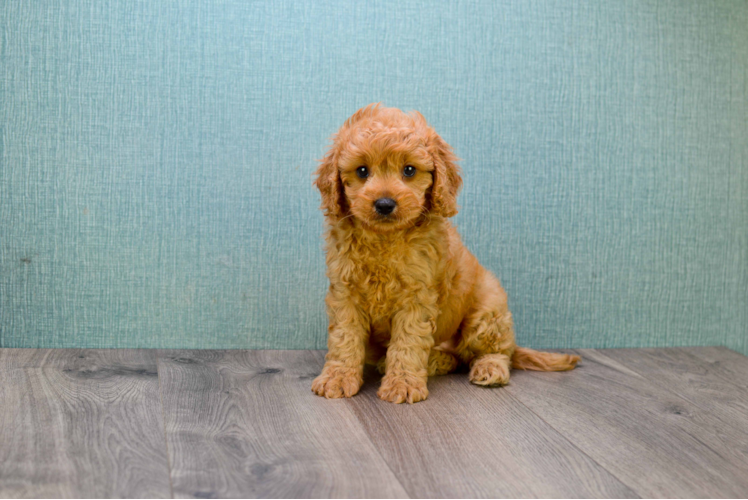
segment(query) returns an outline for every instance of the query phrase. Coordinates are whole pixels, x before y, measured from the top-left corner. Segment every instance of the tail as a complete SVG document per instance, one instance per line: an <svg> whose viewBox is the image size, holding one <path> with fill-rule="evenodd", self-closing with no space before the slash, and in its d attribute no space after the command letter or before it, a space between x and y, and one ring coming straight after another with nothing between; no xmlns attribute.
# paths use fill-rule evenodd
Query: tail
<svg viewBox="0 0 748 500"><path fill-rule="evenodd" d="M573 369L581 358L580 356L574 355L543 352L536 351L528 348L517 347L512 357L512 368L516 369L542 371L565 371Z"/></svg>

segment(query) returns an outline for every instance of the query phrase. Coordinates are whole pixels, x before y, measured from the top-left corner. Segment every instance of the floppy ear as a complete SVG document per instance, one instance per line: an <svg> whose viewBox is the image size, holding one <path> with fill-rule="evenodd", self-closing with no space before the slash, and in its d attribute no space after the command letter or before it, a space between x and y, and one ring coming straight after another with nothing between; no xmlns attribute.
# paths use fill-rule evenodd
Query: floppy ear
<svg viewBox="0 0 748 500"><path fill-rule="evenodd" d="M380 109L380 103L373 103L359 110L346 120L344 124L332 138L333 145L322 159L316 173L317 178L314 183L320 191L322 196L321 208L326 216L336 220L344 216L348 210L347 201L338 168L339 142L346 137L350 127L365 117L375 114Z"/></svg>
<svg viewBox="0 0 748 500"><path fill-rule="evenodd" d="M316 172L316 179L314 183L320 191L322 200L321 207L327 217L335 219L341 218L347 209L344 192L337 165L337 149L334 145L326 154L324 158L320 160L320 164Z"/></svg>
<svg viewBox="0 0 748 500"><path fill-rule="evenodd" d="M444 217L451 217L457 214L458 210L456 199L459 190L462 184L462 179L460 175L460 169L457 163L458 159L454 154L451 147L429 126L428 133L427 148L434 162L433 183L431 190L431 211Z"/></svg>

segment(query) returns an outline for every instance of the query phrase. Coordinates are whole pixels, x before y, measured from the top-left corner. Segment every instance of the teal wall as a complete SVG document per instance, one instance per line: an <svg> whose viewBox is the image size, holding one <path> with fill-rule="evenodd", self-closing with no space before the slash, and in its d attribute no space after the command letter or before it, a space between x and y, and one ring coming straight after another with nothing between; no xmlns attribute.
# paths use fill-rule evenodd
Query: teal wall
<svg viewBox="0 0 748 500"><path fill-rule="evenodd" d="M0 6L0 347L323 348L326 335L322 218L310 178L330 136L355 109L374 101L423 112L463 160L465 184L456 221L468 246L500 277L509 293L520 344L538 347L600 347L722 344L748 354L748 3L744 1L618 0L307 2L219 0L5 0Z"/></svg>

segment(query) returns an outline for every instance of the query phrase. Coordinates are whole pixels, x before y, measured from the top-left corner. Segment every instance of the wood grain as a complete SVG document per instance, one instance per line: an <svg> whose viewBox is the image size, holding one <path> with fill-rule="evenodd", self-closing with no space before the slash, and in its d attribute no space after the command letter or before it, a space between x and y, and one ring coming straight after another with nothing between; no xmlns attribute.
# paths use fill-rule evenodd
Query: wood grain
<svg viewBox="0 0 748 500"><path fill-rule="evenodd" d="M325 400L314 395L310 389L311 381L321 370L322 362L315 353L308 351L173 351L163 353L159 364L174 493L178 497L406 497L406 493L368 438L353 414L348 400Z"/></svg>
<svg viewBox="0 0 748 500"><path fill-rule="evenodd" d="M430 395L426 401L411 406L387 404L375 396L380 377L369 370L363 392L351 400L357 416L365 426L369 435L411 496L441 498L460 497L636 497L635 493L597 464L501 388L488 389L469 385L466 372L431 378L429 382Z"/></svg>
<svg viewBox="0 0 748 500"><path fill-rule="evenodd" d="M568 373L514 372L510 386L494 390L470 386L464 372L430 379L430 399L412 406L387 404L376 397L379 375L368 370L362 394L348 400L325 400L310 393L311 380L322 369L323 351L175 351L0 349L0 497L407 497L744 497L748 495L748 398L748 358L723 348L674 348L658 349L584 350L582 366Z"/></svg>
<svg viewBox="0 0 748 500"><path fill-rule="evenodd" d="M715 374L744 390L748 390L748 357L724 347L699 347L695 348L680 348L683 350L696 357L710 369Z"/></svg>
<svg viewBox="0 0 748 500"><path fill-rule="evenodd" d="M508 391L592 458L643 497L743 497L748 495L748 477L742 456L748 446L744 436L729 426L715 424L711 416L700 407L657 385L625 364L594 350L578 351L583 357L583 365L569 373L542 373L516 372Z"/></svg>
<svg viewBox="0 0 748 500"><path fill-rule="evenodd" d="M24 497L170 497L169 475L160 405L155 353L151 351L115 350L59 350L3 349L0 353L0 497Z"/></svg>
<svg viewBox="0 0 748 500"><path fill-rule="evenodd" d="M604 355L617 361L645 377L652 383L675 394L699 407L704 417L703 427L711 429L717 440L721 441L731 450L737 464L745 464L748 471L748 441L745 437L748 433L748 392L727 380L714 371L712 367L688 350L679 348L659 348L657 349L610 349L604 351ZM746 367L748 367L748 358L744 358ZM723 428L730 425L734 430Z"/></svg>

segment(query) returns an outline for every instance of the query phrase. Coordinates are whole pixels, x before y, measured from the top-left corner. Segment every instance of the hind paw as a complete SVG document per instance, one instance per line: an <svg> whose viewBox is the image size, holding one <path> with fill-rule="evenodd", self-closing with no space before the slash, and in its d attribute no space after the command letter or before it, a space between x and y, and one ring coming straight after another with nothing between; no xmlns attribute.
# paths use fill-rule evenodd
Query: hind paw
<svg viewBox="0 0 748 500"><path fill-rule="evenodd" d="M510 360L508 356L501 354L484 354L474 360L471 364L471 368L469 374L469 380L474 384L484 386L498 386L505 385L509 382L510 374Z"/></svg>

